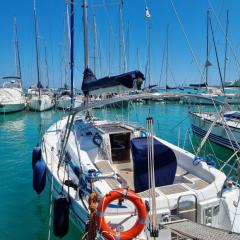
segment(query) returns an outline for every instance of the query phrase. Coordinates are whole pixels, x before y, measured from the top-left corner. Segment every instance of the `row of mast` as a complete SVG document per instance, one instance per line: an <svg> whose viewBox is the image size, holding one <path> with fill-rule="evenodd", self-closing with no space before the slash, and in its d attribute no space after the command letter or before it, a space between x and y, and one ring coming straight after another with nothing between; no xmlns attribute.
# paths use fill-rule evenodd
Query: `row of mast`
<svg viewBox="0 0 240 240"><path fill-rule="evenodd" d="M123 0L119 0L119 72L121 73L127 71L127 65L126 52L125 39L123 31ZM72 0L70 4L71 5L70 26L70 68L71 90L71 96L73 99L73 90L74 68L74 0ZM87 4L87 0L83 0L82 4L83 10L83 24L84 46L84 69L87 69L89 66L89 56L88 35ZM40 63L39 38L38 25L38 21L36 13L36 4L34 0L34 16L35 38L36 57L37 63L37 86L40 87L41 86ZM227 42L229 21L227 12L225 43L224 64L223 77L222 77L215 45L215 52L218 64L218 68L221 80L222 88L224 92L224 85L226 78L227 52ZM212 65L209 60L209 22L211 26L211 21L208 10L207 15L207 35L206 53L205 76L205 83L207 87L208 81L208 67ZM16 55L17 75L21 80L21 70L19 52L19 47L17 34L16 19L14 21L15 35ZM95 15L93 19L94 33L94 74L96 74L97 44L97 32L96 19ZM149 86L151 81L150 68L150 24L148 20L148 53L147 74L149 81ZM167 35L166 44L166 77L165 81L167 90L168 74L168 26L166 34ZM139 66L139 53L137 48L137 54L138 68ZM46 48L45 51L45 61L47 66L46 55ZM215 42L214 36L212 31L213 42ZM110 62L110 51L109 53L109 64ZM109 73L110 75L110 68ZM40 89L39 94L40 96Z"/></svg>
<svg viewBox="0 0 240 240"><path fill-rule="evenodd" d="M121 73L127 71L126 55L126 51L125 40L123 32L123 0L119 0L119 72ZM70 4L71 8L70 12L70 66L71 96L73 100L73 90L74 68L74 4L75 6L74 0L71 0ZM34 19L35 41L36 58L37 68L37 87L39 90L39 97L40 95L40 86L42 86L41 82L40 59L40 45L39 41L38 20L36 10L36 0L34 0ZM83 16L83 25L84 47L84 69L89 68L89 56L88 35L88 27L87 10L88 6L87 4L87 0L82 0ZM96 74L97 44L98 46L97 37L97 31L96 18L94 15L94 74ZM19 52L17 34L16 24L15 23L16 35L15 41L17 52L16 50L17 72L17 76L21 77L21 73ZM47 66L46 52L45 48L45 62ZM109 66L111 57L109 51ZM110 65L109 67L109 75L110 73ZM49 79L49 76L46 77ZM110 42L110 35L109 40Z"/></svg>
<svg viewBox="0 0 240 240"><path fill-rule="evenodd" d="M223 77L222 75L220 67L219 59L216 46L215 38L214 36L212 24L209 11L207 11L207 23L206 42L206 54L205 73L205 82L206 88L208 85L208 67L212 65L210 61L209 60L209 25L211 31L214 48L217 62L219 74L221 82L223 93L225 92L224 87L224 86L226 82L226 73L227 57L227 53L228 41L227 43L228 35L229 23L229 19L228 10L227 13L226 23L225 38L225 47L224 58L224 62Z"/></svg>

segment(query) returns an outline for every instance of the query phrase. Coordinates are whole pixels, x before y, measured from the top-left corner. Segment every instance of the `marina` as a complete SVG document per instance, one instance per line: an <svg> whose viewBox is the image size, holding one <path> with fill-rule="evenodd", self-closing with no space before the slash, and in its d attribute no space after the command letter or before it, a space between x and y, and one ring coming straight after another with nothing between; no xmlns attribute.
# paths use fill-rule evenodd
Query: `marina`
<svg viewBox="0 0 240 240"><path fill-rule="evenodd" d="M140 2L123 0L115 1L76 0L57 2L32 0L16 6L17 16L12 16L15 65L2 62L2 83L0 89L0 150L1 168L0 239L34 239L129 240L177 240L240 239L240 130L240 95L238 69L240 65L236 41L239 37L235 29L238 4L231 1L219 3L209 0L188 5L197 13L195 17L177 0L168 0L160 4L149 0ZM24 7L33 13L19 18ZM28 28L29 38L24 38L24 24ZM6 58L11 59L0 44ZM160 30L161 42L157 41ZM138 38L139 32L146 37ZM142 12L141 17L137 13L137 9ZM7 24L3 31L11 27ZM9 19L5 12L3 18Z"/></svg>
<svg viewBox="0 0 240 240"><path fill-rule="evenodd" d="M19 231L18 236L26 236L25 232L27 231L29 235L29 239L37 235L44 240L48 232L49 207L50 185L46 185L45 193L37 197L32 190L32 182L28 180L32 178L30 157L32 150L39 140L40 131L39 133L40 126L44 126L45 130L53 123L64 116L64 112L52 110L40 113L36 112L22 112L9 115L1 115L1 140L6 144L1 144L1 154L4 159L9 159L3 165L1 172L2 176L1 186L3 197L7 201L3 201L1 207L1 212L4 213L1 224L1 231L3 239L10 238L15 239L14 234L9 230L7 226L10 222L16 226L16 231ZM156 135L176 145L180 142L180 146L192 152L192 144L197 147L200 143L200 138L191 134L190 129L191 124L188 118L188 107L177 103L163 104L153 102L148 104L142 104L134 103L129 117L127 112L123 115L124 119L128 120L141 122L144 126L145 120L139 112L147 113L150 111L155 120L154 131ZM96 109L98 117L107 116L111 119L116 119L116 114L121 116L121 109L114 109L116 110L106 109L103 111L100 109ZM83 228L80 232L74 224L70 222L69 234L63 239L79 238L83 233ZM212 144L215 152L221 159L227 161L232 154L230 150L225 150L223 155L222 147ZM23 218L27 221L31 219L33 227L30 230L23 222L19 222L17 216L21 216L23 208L30 213ZM12 179L17 179L10 185L8 179L9 175L5 173L4 169L8 169L11 174ZM230 168L224 168L227 175L231 171ZM16 192L18 193L18 202L14 201ZM207 151L211 152L211 147L207 143ZM164 124L165 119L168 119L169 125ZM16 167L15 161L17 157L19 160ZM11 208L12 215L7 214ZM179 128L182 131L179 138ZM19 142L17 149L15 142ZM235 172L232 172L231 176L235 176ZM12 152L11 157L9 156L8 152ZM15 138L11 135L15 132ZM24 147L27 151L21 151ZM157 113L161 110L161 114ZM54 238L53 232L51 236ZM223 161L220 165L223 166ZM17 167L18 171L14 170Z"/></svg>

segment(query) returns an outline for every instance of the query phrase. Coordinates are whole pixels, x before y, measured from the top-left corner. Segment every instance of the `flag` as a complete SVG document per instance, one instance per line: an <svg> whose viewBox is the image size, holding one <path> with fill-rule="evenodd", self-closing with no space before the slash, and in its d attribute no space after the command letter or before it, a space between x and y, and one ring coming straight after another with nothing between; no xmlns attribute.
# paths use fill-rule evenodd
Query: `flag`
<svg viewBox="0 0 240 240"><path fill-rule="evenodd" d="M212 65L212 63L208 60L206 60L205 67L213 66Z"/></svg>

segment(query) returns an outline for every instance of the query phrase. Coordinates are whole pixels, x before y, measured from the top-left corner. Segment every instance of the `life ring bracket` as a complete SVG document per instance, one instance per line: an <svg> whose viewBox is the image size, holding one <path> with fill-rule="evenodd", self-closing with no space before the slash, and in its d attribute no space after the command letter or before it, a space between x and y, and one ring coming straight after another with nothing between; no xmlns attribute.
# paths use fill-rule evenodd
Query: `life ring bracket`
<svg viewBox="0 0 240 240"><path fill-rule="evenodd" d="M96 219L97 224L98 228L101 233L105 238L110 240L114 239L125 240L130 240L138 236L142 231L144 229L147 216L147 211L145 205L145 204L142 200L139 195L136 194L133 190L120 188L121 189L116 189L111 191L102 198L99 203L97 208ZM133 203L137 210L137 219L134 225L129 229L128 230L119 232L110 228L105 219L104 213L110 203L119 199L127 199L131 202Z"/></svg>

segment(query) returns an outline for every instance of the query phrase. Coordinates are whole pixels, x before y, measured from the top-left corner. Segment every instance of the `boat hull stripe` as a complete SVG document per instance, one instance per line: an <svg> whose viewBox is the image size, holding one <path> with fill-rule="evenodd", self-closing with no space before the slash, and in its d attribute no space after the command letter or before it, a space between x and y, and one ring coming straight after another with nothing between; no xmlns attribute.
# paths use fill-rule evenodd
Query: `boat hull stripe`
<svg viewBox="0 0 240 240"><path fill-rule="evenodd" d="M239 144L240 146L240 143L238 143L238 145L237 144L235 141L231 141L227 139L220 136L216 135L212 133L210 133L209 138L212 141L221 145L222 145L231 149L235 148L239 148L238 147ZM192 124L192 129L194 133L201 136L205 136L206 134L208 132Z"/></svg>

